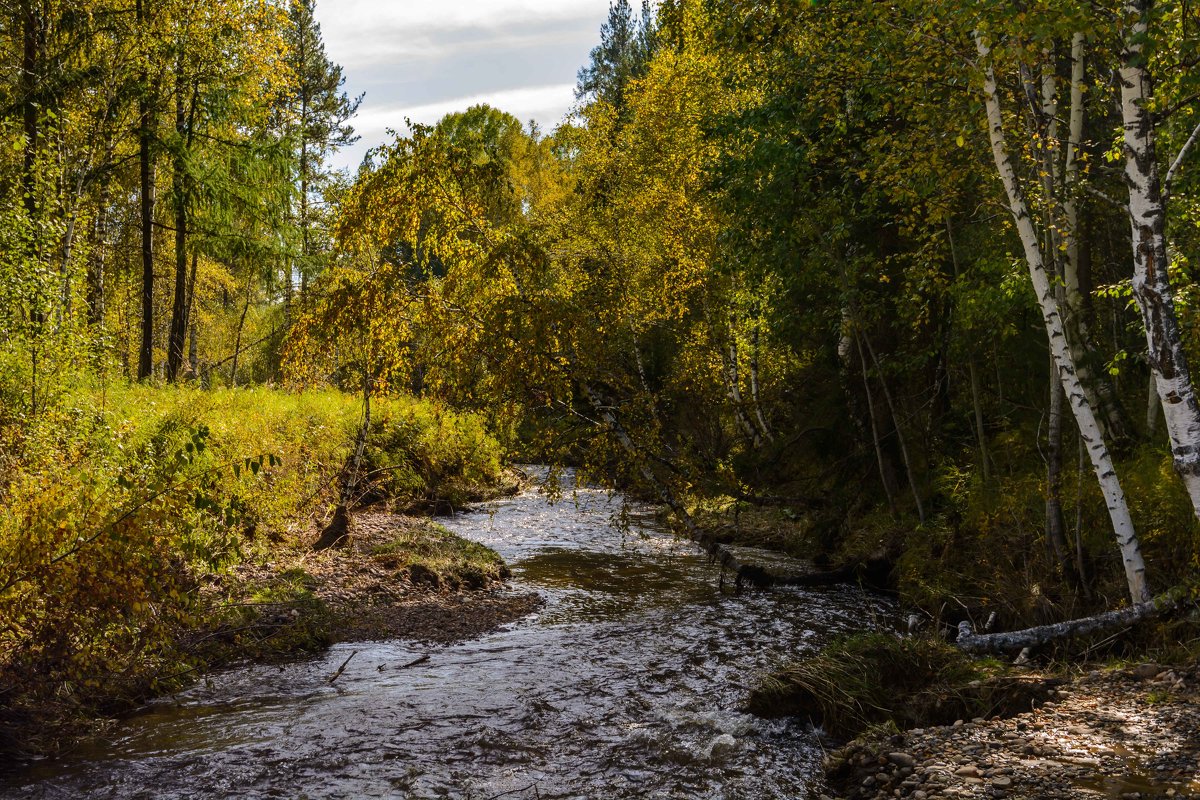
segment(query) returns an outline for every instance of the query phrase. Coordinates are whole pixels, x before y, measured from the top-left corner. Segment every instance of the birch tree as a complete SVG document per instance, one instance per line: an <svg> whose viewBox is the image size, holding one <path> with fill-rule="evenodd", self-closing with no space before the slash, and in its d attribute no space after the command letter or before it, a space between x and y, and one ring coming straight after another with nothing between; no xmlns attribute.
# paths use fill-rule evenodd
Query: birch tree
<svg viewBox="0 0 1200 800"><path fill-rule="evenodd" d="M1092 406L1080 380L1064 329L1061 312L1027 200L1009 151L989 41L984 33L976 30L974 37L984 75L983 90L992 155L1003 186L1038 301L1055 365L1104 497L1121 555L1130 596L1134 603L1148 602L1151 596L1145 574L1145 566L1127 502Z"/></svg>
<svg viewBox="0 0 1200 800"><path fill-rule="evenodd" d="M1163 411L1176 471L1183 480L1196 514L1200 518L1200 406L1190 376L1189 366L1176 313L1169 272L1170 262L1167 243L1167 216L1171 185L1200 134L1200 126L1195 127L1164 176L1160 177L1157 148L1152 75L1150 71L1148 45L1154 38L1151 0L1129 0L1121 7L1126 24L1119 76L1126 179L1133 254L1133 290L1144 324L1149 362Z"/></svg>

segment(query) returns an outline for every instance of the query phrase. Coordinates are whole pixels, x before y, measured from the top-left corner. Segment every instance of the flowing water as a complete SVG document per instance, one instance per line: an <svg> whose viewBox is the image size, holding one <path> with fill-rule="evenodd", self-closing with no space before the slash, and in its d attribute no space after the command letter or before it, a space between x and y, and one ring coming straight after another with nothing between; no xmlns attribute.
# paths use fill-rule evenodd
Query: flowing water
<svg viewBox="0 0 1200 800"><path fill-rule="evenodd" d="M33 766L0 790L4 798L561 798L805 798L821 752L815 733L796 721L758 719L739 710L757 676L787 658L811 652L837 632L865 627L890 611L854 589L746 591L736 595L718 588L718 571L690 544L673 537L655 523L651 510L581 487L552 505L535 490L445 522L453 531L495 548L512 565L514 589L538 591L547 601L541 612L480 639L444 647L401 642L343 644L302 663L242 668L218 674L185 693L157 703L68 758ZM355 651L343 673L332 686L327 679ZM427 662L403 666L428 653Z"/></svg>

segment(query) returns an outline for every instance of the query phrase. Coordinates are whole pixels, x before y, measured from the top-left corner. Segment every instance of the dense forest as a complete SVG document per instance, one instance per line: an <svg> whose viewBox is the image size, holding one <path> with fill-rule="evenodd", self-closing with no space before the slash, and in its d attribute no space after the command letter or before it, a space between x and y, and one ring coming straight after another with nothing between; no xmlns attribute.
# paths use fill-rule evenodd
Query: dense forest
<svg viewBox="0 0 1200 800"><path fill-rule="evenodd" d="M1054 4L881 7L851 3L713 4L679 1L637 13L617 3L579 80L577 113L549 136L487 106L451 116L377 149L339 203L334 264L313 289L289 333L283 366L292 380L335 375L344 390L399 388L488 414L496 428L545 460L570 459L666 502L677 513L777 506L806 519L805 545L860 559L878 552L899 561L899 588L912 601L997 605L1009 624L1061 617L1128 598L1137 604L1186 579L1196 565L1200 412L1190 382L1189 248L1195 213L1189 194L1189 153L1195 140L1192 12L1180 5L1077 9Z"/></svg>
<svg viewBox="0 0 1200 800"><path fill-rule="evenodd" d="M330 156L353 141L354 99L325 51L310 0L13 0L0 26L0 464L0 706L10 722L90 692L139 696L193 669L179 638L208 613L201 587L209 577L307 530L298 522L389 494L459 504L512 460L562 465L668 507L676 525L723 557L723 543L763 543L871 579L923 616L951 619L994 612L1003 630L1057 622L1144 603L1169 590L1193 591L1200 560L1200 408L1188 366L1200 350L1196 263L1200 263L1200 12L1188 2L711 2L613 3L599 43L580 72L574 112L551 132L484 104L408 129L373 149L353 176L331 169Z"/></svg>

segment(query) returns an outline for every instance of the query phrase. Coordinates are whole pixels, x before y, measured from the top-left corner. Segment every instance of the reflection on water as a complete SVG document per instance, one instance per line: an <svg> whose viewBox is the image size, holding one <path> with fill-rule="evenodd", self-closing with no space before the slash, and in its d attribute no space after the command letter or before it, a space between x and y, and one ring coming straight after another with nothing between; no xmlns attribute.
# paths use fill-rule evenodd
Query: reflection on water
<svg viewBox="0 0 1200 800"><path fill-rule="evenodd" d="M717 572L696 549L657 527L648 508L627 508L601 491L580 488L553 506L534 491L446 522L450 529L496 548L512 566L517 590L538 590L548 601L540 613L482 639L441 648L401 642L338 645L319 658L280 666L257 666L226 672L127 721L107 741L90 743L69 760L42 764L0 791L0 798L285 798L406 797L521 798L803 798L819 752L811 734L796 722L760 720L737 710L755 676L786 657L809 652L837 631L861 627L881 608L855 590L749 592L735 596L717 591ZM357 651L335 686L326 679L353 651ZM629 513L629 530L613 525L620 513ZM430 660L411 668L402 667L427 652Z"/></svg>

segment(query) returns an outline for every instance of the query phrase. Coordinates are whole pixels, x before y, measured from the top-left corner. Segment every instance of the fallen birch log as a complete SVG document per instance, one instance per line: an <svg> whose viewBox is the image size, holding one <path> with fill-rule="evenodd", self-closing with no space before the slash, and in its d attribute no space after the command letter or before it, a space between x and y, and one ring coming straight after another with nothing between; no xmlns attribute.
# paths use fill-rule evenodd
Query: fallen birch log
<svg viewBox="0 0 1200 800"><path fill-rule="evenodd" d="M1147 619L1165 614L1177 608L1188 594L1187 589L1174 589L1149 601L1118 610L1101 613L1093 616L1016 631L986 634L976 634L968 621L960 622L956 642L959 648L970 653L1007 653L1040 646L1061 639L1095 634L1133 625Z"/></svg>

